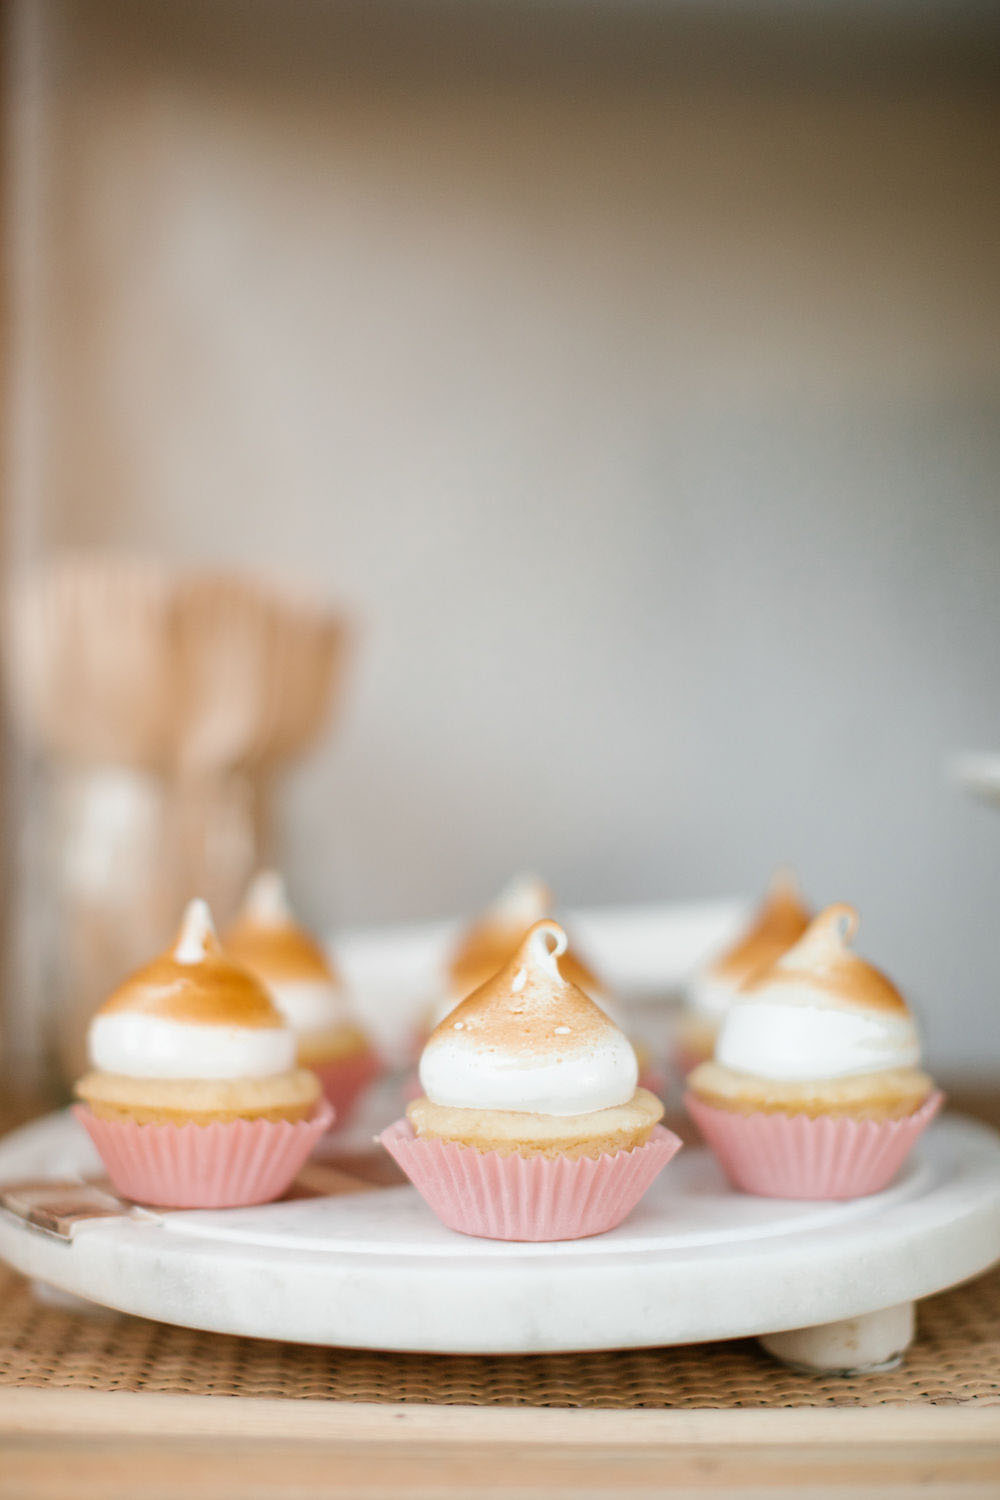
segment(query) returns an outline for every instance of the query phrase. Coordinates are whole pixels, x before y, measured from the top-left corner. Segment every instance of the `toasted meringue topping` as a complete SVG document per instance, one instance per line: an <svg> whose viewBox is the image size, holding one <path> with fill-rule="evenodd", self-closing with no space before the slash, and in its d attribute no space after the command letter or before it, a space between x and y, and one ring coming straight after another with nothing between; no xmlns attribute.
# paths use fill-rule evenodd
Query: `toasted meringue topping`
<svg viewBox="0 0 1000 1500"><path fill-rule="evenodd" d="M730 947L712 961L692 983L690 997L692 1007L707 1016L720 1017L727 1011L735 995L767 971L803 935L812 916L803 902L793 871L781 866L773 876L763 901L748 927Z"/></svg>
<svg viewBox="0 0 1000 1500"><path fill-rule="evenodd" d="M264 871L257 876L249 888L242 909L224 936L226 951L268 984L276 980L320 980L329 984L337 982L332 964L322 947L296 922L288 900L284 882L276 871Z"/></svg>
<svg viewBox="0 0 1000 1500"><path fill-rule="evenodd" d="M841 1003L908 1015L907 1004L895 985L880 971L853 952L849 947L858 932L859 920L857 911L844 902L827 908L814 919L797 943L787 951L773 969L747 988L754 991L806 984L817 989L822 988Z"/></svg>
<svg viewBox="0 0 1000 1500"><path fill-rule="evenodd" d="M716 1060L736 1070L780 1080L826 1079L917 1065L921 1053L917 1026L902 996L887 977L848 948L858 928L858 912L844 903L829 907L815 918L799 941L765 974L738 996L724 1022L716 1049Z"/></svg>
<svg viewBox="0 0 1000 1500"><path fill-rule="evenodd" d="M150 964L134 973L111 995L92 1020L87 1039L92 1063L97 1069L140 1077L175 1078L219 1078L269 1076L294 1066L295 1039L262 984L222 951L205 901L195 900L188 905L174 945Z"/></svg>
<svg viewBox="0 0 1000 1500"><path fill-rule="evenodd" d="M273 871L263 871L252 882L239 915L225 935L226 950L265 984L282 1014L300 1035L325 1030L347 1019L347 1006L338 975L325 951L295 920L281 875Z"/></svg>
<svg viewBox="0 0 1000 1500"><path fill-rule="evenodd" d="M545 920L534 924L504 967L458 1006L437 1026L424 1050L420 1065L421 1083L428 1098L443 1106L568 1115L587 1113L628 1102L636 1092L638 1069L632 1045L595 1002L561 972L558 961L567 951L566 933L556 922Z"/></svg>
<svg viewBox="0 0 1000 1500"><path fill-rule="evenodd" d="M196 899L188 904L174 945L150 963L128 977L100 1008L98 1015L128 1012L157 1016L198 1025L229 1024L245 1028L280 1028L284 1024L265 987L249 972L222 950L206 902Z"/></svg>
<svg viewBox="0 0 1000 1500"><path fill-rule="evenodd" d="M451 957L448 973L450 993L448 1004L449 1009L496 974L513 956L529 928L549 915L553 904L552 892L536 875L523 874L511 880L491 905L468 930ZM563 954L561 968L566 977L590 994L599 994L604 986L571 948ZM441 1015L448 1013L443 1001Z"/></svg>

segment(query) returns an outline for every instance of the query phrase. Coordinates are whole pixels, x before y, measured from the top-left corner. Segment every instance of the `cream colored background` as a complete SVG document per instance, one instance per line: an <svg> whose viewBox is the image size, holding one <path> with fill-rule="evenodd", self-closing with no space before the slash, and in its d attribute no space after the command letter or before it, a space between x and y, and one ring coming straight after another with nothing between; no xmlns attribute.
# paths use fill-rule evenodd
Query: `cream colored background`
<svg viewBox="0 0 1000 1500"><path fill-rule="evenodd" d="M960 800L942 776L946 751L1000 739L1000 323L997 95L974 34L894 38L889 8L869 35L757 33L750 23L698 23L668 8L494 8L22 4L20 247L26 345L16 534L21 547L108 542L301 572L362 616L365 636L341 732L290 790L290 861L295 883L316 920L355 922L442 913L476 904L515 866L538 865L570 903L752 891L778 858L796 862L815 901L848 897L862 909L862 944L914 992L940 1063L975 1068L1000 1061L999 819Z"/></svg>

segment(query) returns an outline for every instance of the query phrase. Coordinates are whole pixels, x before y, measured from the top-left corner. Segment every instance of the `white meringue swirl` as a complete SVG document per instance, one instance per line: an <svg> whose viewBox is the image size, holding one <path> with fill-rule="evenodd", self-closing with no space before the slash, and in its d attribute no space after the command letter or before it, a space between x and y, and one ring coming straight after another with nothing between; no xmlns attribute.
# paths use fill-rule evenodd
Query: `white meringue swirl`
<svg viewBox="0 0 1000 1500"><path fill-rule="evenodd" d="M717 1061L734 1070L778 1081L801 1081L831 1079L917 1065L920 1059L920 1042L913 1017L888 1016L871 1011L830 1005L829 996L805 987L793 995L783 995L781 999L767 998L767 992L736 1000L724 1022L714 1053Z"/></svg>
<svg viewBox="0 0 1000 1500"><path fill-rule="evenodd" d="M101 1071L139 1078L172 1079L226 1079L275 1076L295 1067L296 1037L290 1028L187 1023L139 1012L118 1011L94 1016L87 1038L91 1065Z"/></svg>

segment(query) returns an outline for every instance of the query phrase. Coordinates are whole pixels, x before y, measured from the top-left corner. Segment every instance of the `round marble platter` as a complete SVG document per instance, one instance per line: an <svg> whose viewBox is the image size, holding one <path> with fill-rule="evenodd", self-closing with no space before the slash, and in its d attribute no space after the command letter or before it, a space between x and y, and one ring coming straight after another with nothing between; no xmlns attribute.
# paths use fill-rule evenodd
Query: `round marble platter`
<svg viewBox="0 0 1000 1500"><path fill-rule="evenodd" d="M881 1194L847 1203L768 1200L731 1191L707 1149L686 1147L664 1171L627 1222L612 1233L585 1240L537 1245L475 1240L442 1228L410 1185L226 1211L177 1211L81 1221L64 1240L0 1211L0 1255L21 1271L64 1291L122 1311L204 1330L317 1344L432 1353L527 1353L655 1346L758 1334L775 1353L811 1368L875 1367L897 1358L911 1336L913 1301L978 1273L1000 1258L1000 1136L963 1117L945 1116L932 1126L895 1182ZM0 1182L95 1175L101 1169L87 1136L68 1112L26 1126L0 1142Z"/></svg>

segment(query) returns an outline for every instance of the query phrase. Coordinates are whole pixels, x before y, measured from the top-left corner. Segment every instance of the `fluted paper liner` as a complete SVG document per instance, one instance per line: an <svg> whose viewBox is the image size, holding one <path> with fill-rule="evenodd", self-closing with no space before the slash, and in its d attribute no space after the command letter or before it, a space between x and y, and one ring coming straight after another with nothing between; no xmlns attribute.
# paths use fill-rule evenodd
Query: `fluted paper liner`
<svg viewBox="0 0 1000 1500"><path fill-rule="evenodd" d="M333 1108L338 1130L347 1123L363 1095L383 1070L378 1053L371 1047L353 1055L323 1063L307 1064L320 1080L324 1095Z"/></svg>
<svg viewBox="0 0 1000 1500"><path fill-rule="evenodd" d="M310 1119L303 1121L242 1120L204 1124L151 1124L103 1119L81 1104L73 1110L93 1141L117 1192L124 1197L148 1205L178 1208L226 1208L262 1203L278 1198L289 1187L321 1135L332 1124L334 1109L322 1099Z"/></svg>
<svg viewBox="0 0 1000 1500"><path fill-rule="evenodd" d="M802 1199L848 1199L877 1193L889 1185L917 1140L942 1105L944 1095L935 1091L916 1112L901 1119L881 1121L760 1111L746 1114L709 1105L689 1091L684 1098L689 1113L718 1159L733 1187L761 1196Z"/></svg>
<svg viewBox="0 0 1000 1500"><path fill-rule="evenodd" d="M549 1241L573 1239L604 1233L626 1219L661 1170L682 1146L678 1136L658 1125L644 1145L598 1158L580 1158L504 1155L444 1141L416 1137L408 1121L402 1118L386 1129L379 1138L440 1220L449 1228L478 1237L517 1241Z"/></svg>

